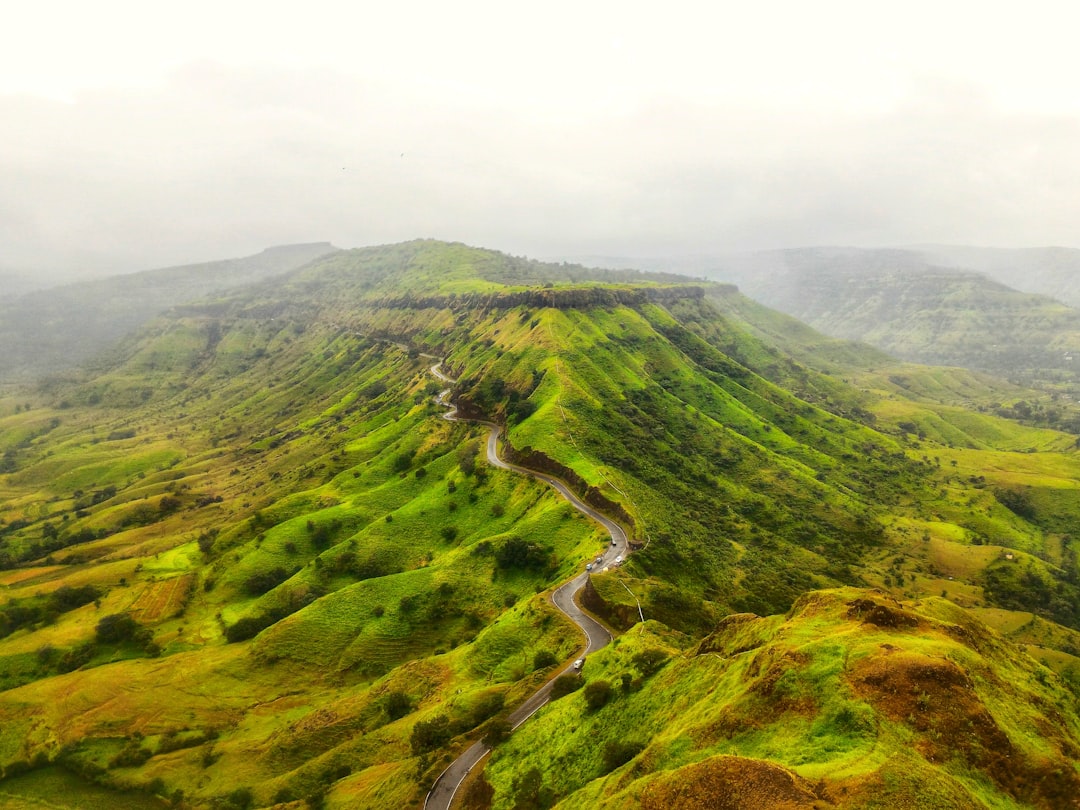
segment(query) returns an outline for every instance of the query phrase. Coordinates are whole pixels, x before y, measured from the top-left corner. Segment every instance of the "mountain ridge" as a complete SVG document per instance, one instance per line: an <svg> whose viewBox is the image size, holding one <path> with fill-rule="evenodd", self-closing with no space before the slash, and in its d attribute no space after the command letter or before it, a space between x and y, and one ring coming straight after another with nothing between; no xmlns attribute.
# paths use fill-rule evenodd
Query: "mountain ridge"
<svg viewBox="0 0 1080 810"><path fill-rule="evenodd" d="M745 699L781 719L804 692L827 691L847 643L848 617L815 624L809 591L859 586L842 600L927 600L941 593L997 623L1062 674L1053 675L1006 641L1022 687L1065 701L1076 642L1076 562L1066 525L1079 509L1072 438L936 402L931 370L906 368L918 400L845 381L897 374L885 356L817 336L824 358L806 364L783 349L806 338L805 329L742 299L735 290L688 281L686 288L706 291L663 301L587 295L571 308L544 306L545 283L574 297L598 285L671 284L670 277L610 275L425 240L336 254L197 306L175 308L130 336L82 380L61 380L0 403L0 575L4 636L0 638L0 766L34 797L66 774L200 808L324 802L333 807L417 806L451 754L498 730L498 721L572 655L577 639L543 595L584 567L609 541L537 484L483 465L480 430L441 419L424 353L442 356L458 378L454 397L504 426L515 453L544 455L626 510L644 547L618 569L590 577L596 597L619 622L647 619L586 665L582 691L557 701L511 738L492 779L494 808L516 804L529 784L568 805L605 795L614 780L646 780L657 794L686 781L693 754L678 745L605 754L585 735L554 735L536 783L527 756L506 776L527 735L561 724L607 679L611 708L665 685L669 710L702 685L687 652L748 611L828 649L828 668L792 659L786 687L769 689L765 657ZM791 729L819 728L806 758L782 767L811 782L842 751L875 741L888 713L859 704L842 721L808 702ZM768 739L784 744L784 723L750 741L730 722L709 738L761 764L774 759ZM537 303L454 310L449 297L514 292L536 286ZM904 760L940 782L957 778L943 762L919 756ZM386 292L399 285L427 307L385 308ZM951 795L1005 796L964 775ZM648 709L651 719L678 736L677 717ZM724 759L693 777L703 785L730 766ZM1075 724L1068 713L1051 724L1070 740ZM885 642L906 650L920 642L905 634ZM883 752L901 740L891 731L880 738ZM573 786L557 772L574 761ZM80 694L78 713L62 696Z"/></svg>

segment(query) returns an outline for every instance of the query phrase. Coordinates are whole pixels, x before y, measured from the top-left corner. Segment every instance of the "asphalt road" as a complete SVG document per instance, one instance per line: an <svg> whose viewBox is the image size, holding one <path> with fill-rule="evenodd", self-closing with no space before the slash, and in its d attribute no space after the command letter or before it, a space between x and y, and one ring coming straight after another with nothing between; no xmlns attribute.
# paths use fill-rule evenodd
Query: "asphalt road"
<svg viewBox="0 0 1080 810"><path fill-rule="evenodd" d="M495 467L524 474L549 484L576 509L602 525L613 540L596 560L598 570L615 563L615 558L628 554L628 539L622 527L580 500L562 481L549 475L506 462L498 456L498 442L501 428L493 422L479 422L489 427L486 453L488 463ZM490 750L483 742L477 742L467 749L439 776L425 800L425 810L449 810L455 796L463 781ZM603 626L580 609L573 599L587 582L588 572L582 572L556 589L551 598L554 605L580 627L587 639L583 656L610 643L611 635ZM508 719L514 730L548 702L552 685L552 678L509 715ZM436 402L450 409L443 417L451 421L466 421L457 416L457 408L448 400L450 388L438 393ZM442 372L439 362L429 368L437 379L451 384L457 382ZM560 674L573 671L573 662L566 665Z"/></svg>

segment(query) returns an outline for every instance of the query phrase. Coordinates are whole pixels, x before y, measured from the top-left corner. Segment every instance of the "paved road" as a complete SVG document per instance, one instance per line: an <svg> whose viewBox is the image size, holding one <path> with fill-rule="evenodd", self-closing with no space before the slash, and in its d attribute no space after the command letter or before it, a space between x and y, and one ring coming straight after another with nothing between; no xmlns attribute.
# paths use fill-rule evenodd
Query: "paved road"
<svg viewBox="0 0 1080 810"><path fill-rule="evenodd" d="M504 461L498 454L498 441L501 429L498 425L480 420L472 420L488 426L487 459L492 466L530 476L549 484L576 509L602 525L609 532L612 542L597 559L597 567L602 568L613 564L617 557L628 554L627 536L622 527L583 502L558 478ZM483 742L477 742L460 755L437 779L425 801L425 810L449 810L455 795L466 777L490 750ZM606 645L611 639L610 633L599 623L581 610L573 599L584 586L588 576L587 572L582 572L556 589L552 595L552 603L579 626L586 636L585 655ZM552 685L552 678L509 715L508 719L514 730L548 702ZM457 416L457 408L449 400L450 388L438 393L436 401L450 410L442 417L452 421L466 421ZM436 363L429 369L437 379L451 384L457 382L441 371L441 363ZM562 674L574 670L571 662L562 670Z"/></svg>

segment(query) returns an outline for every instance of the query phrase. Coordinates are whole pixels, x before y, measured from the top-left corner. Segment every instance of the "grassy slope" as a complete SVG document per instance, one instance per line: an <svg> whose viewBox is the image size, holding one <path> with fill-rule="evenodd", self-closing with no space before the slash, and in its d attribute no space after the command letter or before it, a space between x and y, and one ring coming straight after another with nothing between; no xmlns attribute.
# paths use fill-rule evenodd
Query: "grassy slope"
<svg viewBox="0 0 1080 810"><path fill-rule="evenodd" d="M1047 607L1011 601L1035 578L1052 592L1068 573L1067 510L1075 508L1075 460L1062 437L881 389L859 392L754 336L791 328L722 318L700 299L631 307L460 309L444 298L419 308L380 306L391 291L493 290L551 272L557 287L590 286L579 268L546 268L483 251L426 242L340 254L292 276L161 322L124 346L125 362L80 386L46 388L25 400L0 402L0 447L16 471L0 478L3 515L5 552L35 564L0 574L6 600L42 605L61 584L98 586L101 599L0 639L0 673L11 690L0 696L3 765L57 757L84 774L203 801L251 785L258 803L330 790L331 804L380 807L416 798L442 766L438 754L415 757L407 742L415 721L446 715L464 732L484 716L494 693L510 704L533 688L531 653L546 647L561 658L572 654L573 636L537 593L590 557L601 537L545 489L505 473L467 474L462 459L477 454L478 433L435 419L423 359L353 333L387 334L442 353L462 379L458 391L490 414L508 414L514 446L542 451L630 512L643 549L618 573L595 578L596 593L614 621L629 613L625 583L643 599L647 616L700 637L730 610L783 611L807 588L866 582L915 597L941 593L976 608L1022 643L1054 646L1052 665L1067 670L1075 634L1031 614ZM97 645L83 669L57 675L65 655L91 639L98 618L125 609L149 628L165 659L150 658L137 644ZM512 534L542 538L554 556L544 570L500 571L489 554ZM1024 520L997 501L993 486L1014 486L1021 460L1034 513ZM226 646L222 633L238 621L289 615L250 641ZM281 568L289 578L261 596L250 592L248 581ZM386 695L407 692L414 711L395 721L386 713ZM70 538L85 529L93 535L44 559L50 534ZM123 750L155 754L140 766L107 765ZM921 437L901 426L915 418L938 431ZM839 368L853 359L842 346L827 361Z"/></svg>
<svg viewBox="0 0 1080 810"><path fill-rule="evenodd" d="M791 315L830 335L864 341L908 361L979 369L1075 399L1077 380L1073 358L1080 346L1080 318L1076 310L1046 296L1023 293L971 271L931 266L924 257L905 251L864 251L826 248L777 252L753 271L718 272L716 277L738 281L754 298ZM1079 423L1074 409L1061 422L1074 432Z"/></svg>
<svg viewBox="0 0 1080 810"><path fill-rule="evenodd" d="M291 271L320 256L336 250L328 242L274 247L249 257L149 271L76 283L31 293L0 304L0 342L7 349L0 359L0 381L15 379L39 379L43 374L69 370L107 348L122 336L179 303L205 298L261 279Z"/></svg>
<svg viewBox="0 0 1080 810"><path fill-rule="evenodd" d="M1075 798L1080 721L1074 702L1063 698L1055 677L963 611L940 599L902 604L879 593L846 589L812 593L800 599L786 617L732 616L700 644L690 645L653 624L641 626L590 658L584 674L587 684L605 680L615 687L606 706L590 709L583 690L555 702L499 750L486 773L495 790L494 808L508 808L531 787L521 776L535 767L558 807L773 806L798 807L1066 807ZM653 674L642 668L642 650L660 650L671 658ZM615 768L605 754L630 741L633 758Z"/></svg>
<svg viewBox="0 0 1080 810"><path fill-rule="evenodd" d="M533 651L547 648L561 659L573 654L573 636L537 594L545 583L563 578L601 542L594 528L553 495L521 477L495 471L466 475L459 463L479 450L474 431L436 419L424 364L398 349L315 324L252 321L244 317L162 323L115 372L62 394L73 403L61 410L34 407L4 419L19 469L4 478L5 520L31 523L4 537L8 554L32 557L48 521L63 539L88 528L104 536L58 550L35 565L5 574L6 603L37 603L61 586L93 585L100 603L85 605L0 640L0 668L9 688L0 700L5 730L2 763L10 772L39 757L62 760L69 768L116 785L150 786L168 795L180 789L197 802L250 784L261 804L278 794L311 795L345 774L336 788L345 794L372 779L379 787L374 805L409 799L419 787L407 736L416 717L449 710L463 729L475 722L469 705L488 692L520 698L529 688ZM150 629L163 657L149 657L135 645L97 645L84 669L59 674L64 655L92 641L100 617L127 610ZM554 560L549 571L500 570L482 547L518 534L542 537ZM224 627L275 608L296 611L249 643L223 646ZM383 696L397 688L408 694L415 711L392 723L382 707ZM249 578L281 567L292 576L262 596L248 593ZM160 753L138 768L109 764L126 747ZM168 515L154 508L166 496L182 504ZM23 441L55 417L61 421L49 434ZM195 540L211 530L216 538L204 554ZM145 505L152 508L133 525L125 517ZM173 753L160 741L192 738ZM271 741L278 754L256 757Z"/></svg>

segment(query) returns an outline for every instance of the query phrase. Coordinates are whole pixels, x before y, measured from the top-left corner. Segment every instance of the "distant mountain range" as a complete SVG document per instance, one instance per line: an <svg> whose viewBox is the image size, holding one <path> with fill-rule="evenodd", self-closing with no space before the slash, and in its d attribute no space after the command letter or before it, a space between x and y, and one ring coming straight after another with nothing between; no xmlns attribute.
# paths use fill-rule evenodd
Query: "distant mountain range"
<svg viewBox="0 0 1080 810"><path fill-rule="evenodd" d="M929 262L943 266L965 268L981 272L1002 283L1019 290L1050 296L1070 305L1080 307L1080 250L1072 248L1054 247L1011 249L932 245L917 249Z"/></svg>
<svg viewBox="0 0 1080 810"><path fill-rule="evenodd" d="M327 242L272 247L249 257L172 267L79 282L48 289L33 289L28 281L12 275L11 283L25 294L0 297L0 343L9 349L0 355L0 382L34 377L75 367L170 306L211 296L295 269L318 257L338 250Z"/></svg>
<svg viewBox="0 0 1080 810"><path fill-rule="evenodd" d="M866 342L899 358L925 364L958 366L985 371L1022 383L1080 395L1080 310L1080 251L1063 247L1019 250L939 246L898 249L868 249L845 247L800 248L718 256L639 260L637 266L681 272L736 284L744 294L834 337ZM611 258L595 260L603 266L626 266L635 260Z"/></svg>

